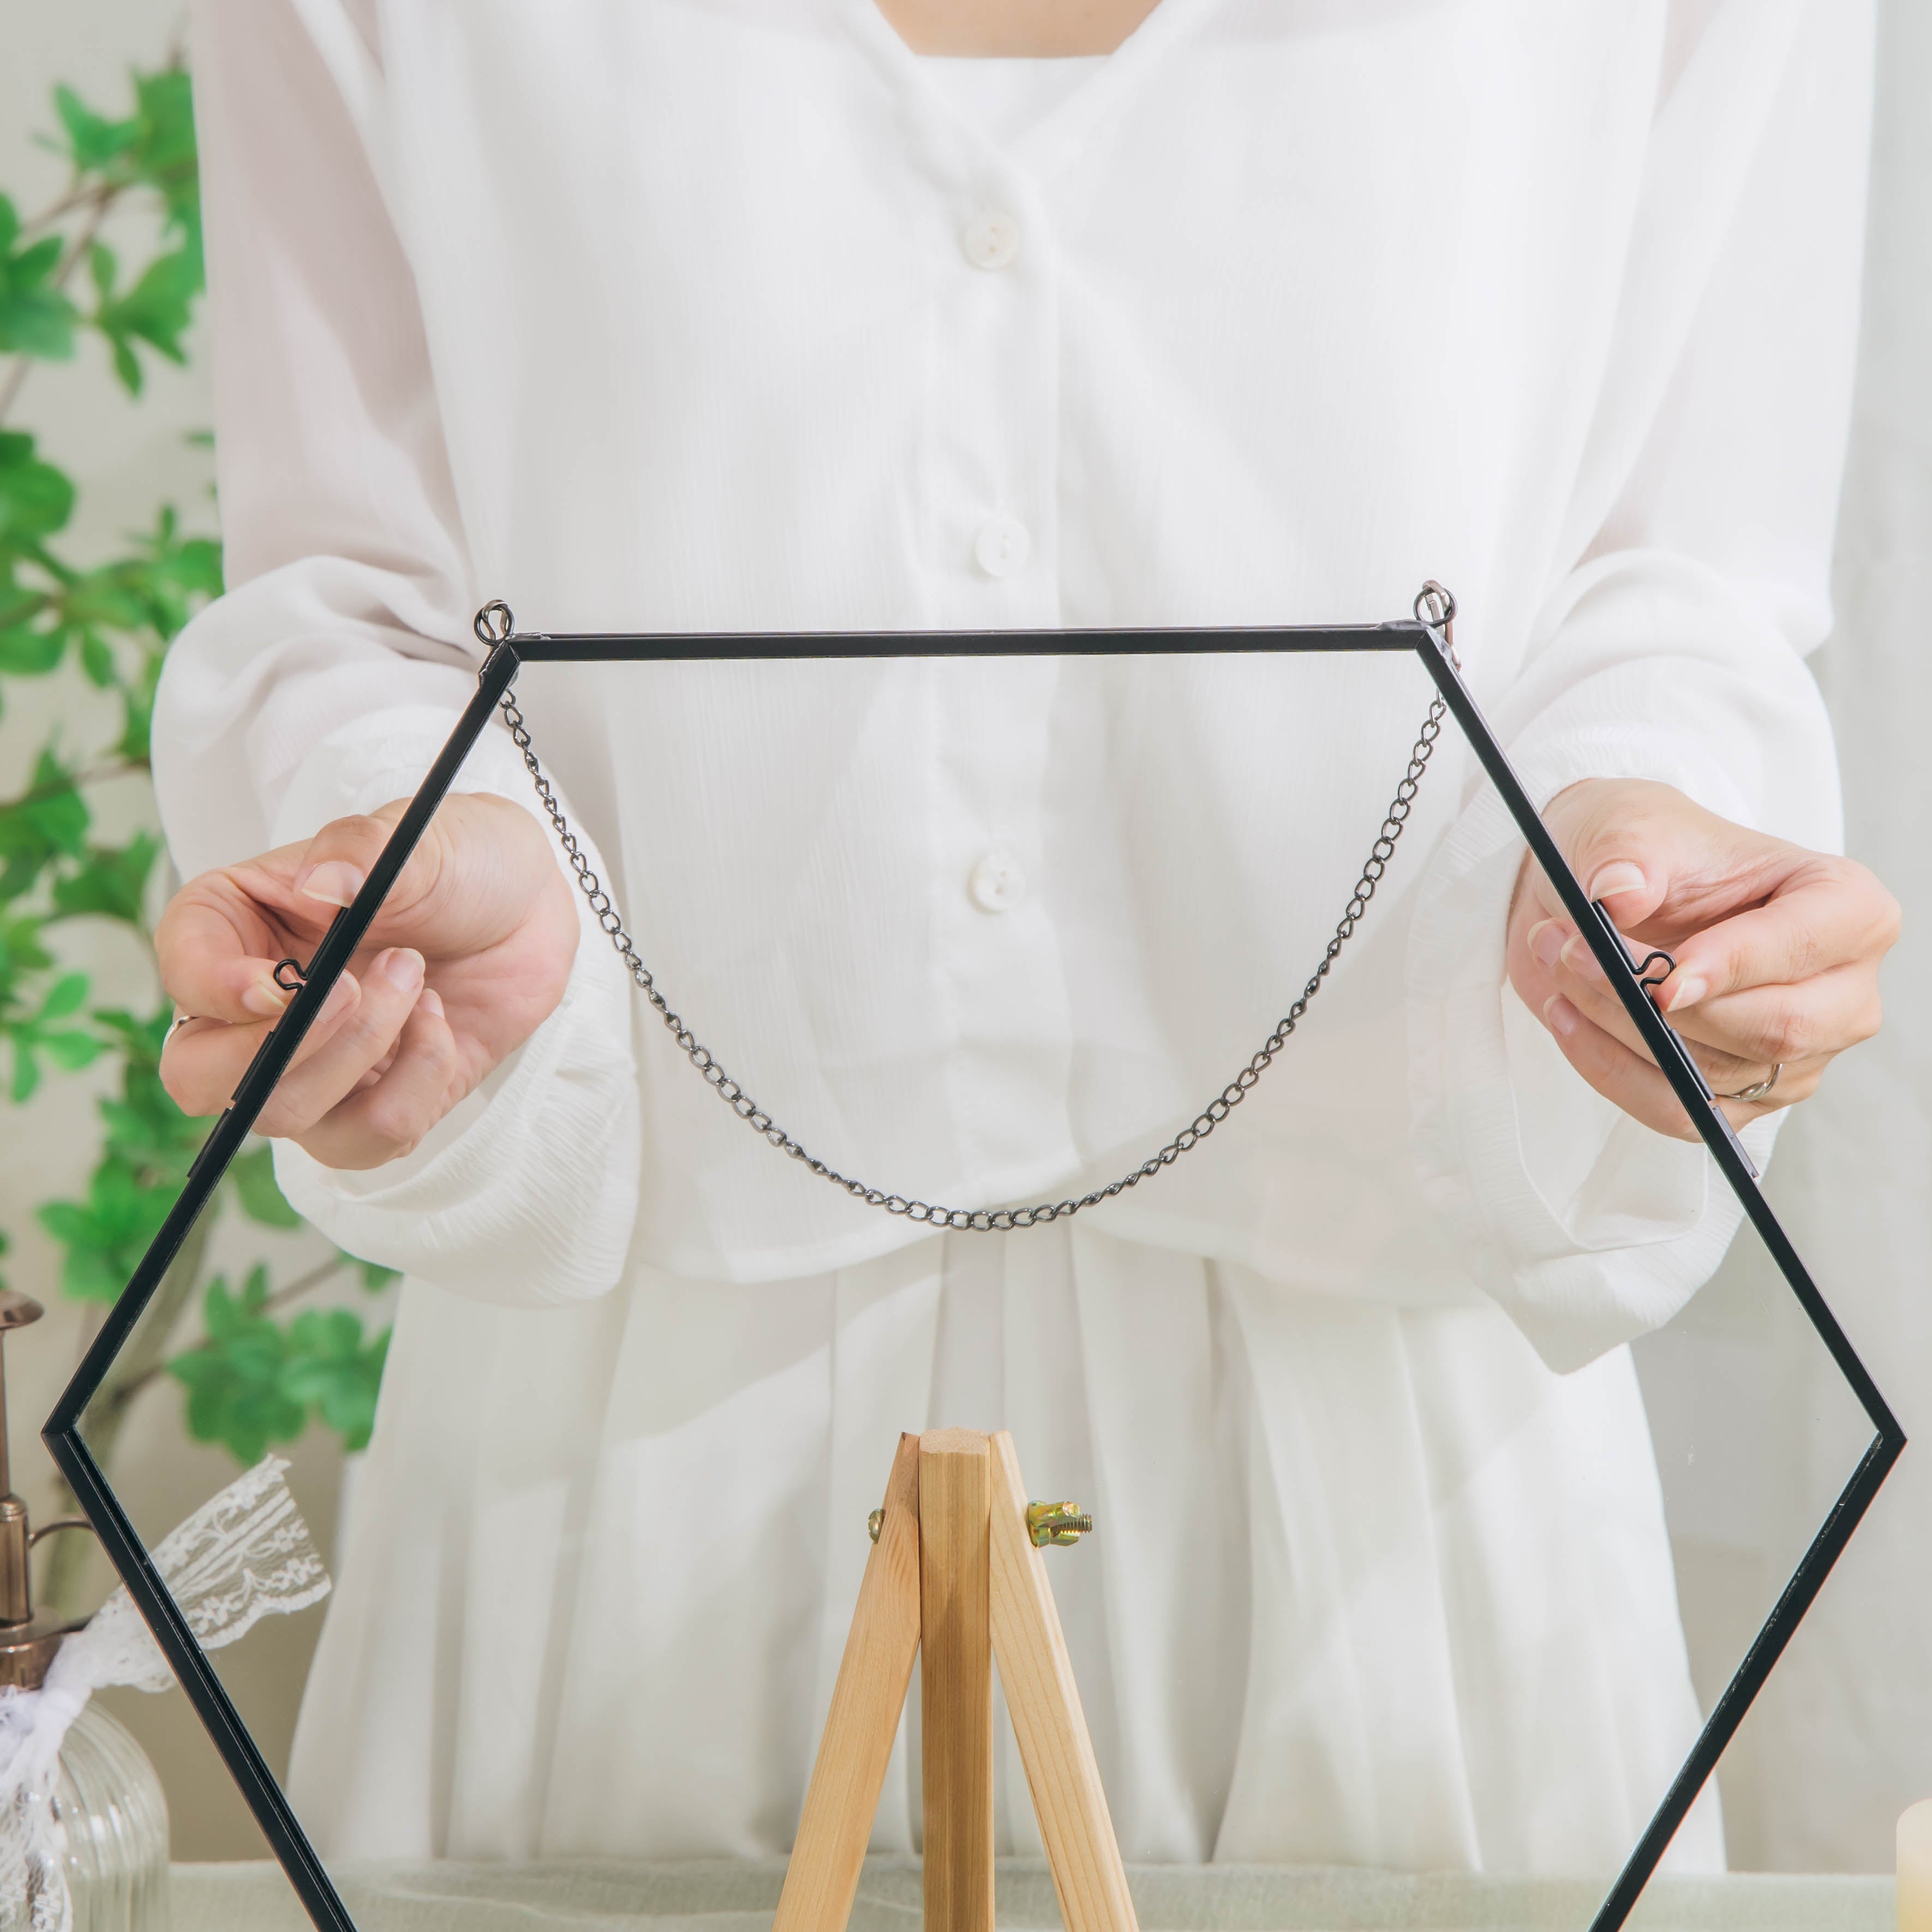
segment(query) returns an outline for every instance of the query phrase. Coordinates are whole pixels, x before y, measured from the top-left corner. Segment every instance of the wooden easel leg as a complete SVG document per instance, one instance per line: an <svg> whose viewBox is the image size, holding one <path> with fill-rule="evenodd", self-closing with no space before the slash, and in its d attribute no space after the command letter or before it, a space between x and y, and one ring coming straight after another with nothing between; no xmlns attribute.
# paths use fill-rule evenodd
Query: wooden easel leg
<svg viewBox="0 0 1932 1932"><path fill-rule="evenodd" d="M990 1624L1002 1682L1067 1932L1137 1932L1137 1923L1041 1550L1032 1544L1027 1523L1028 1496L1010 1436L1003 1430L991 1438ZM932 1916L928 1886L927 1932L937 1932Z"/></svg>
<svg viewBox="0 0 1932 1932"><path fill-rule="evenodd" d="M902 1437L776 1914L772 1932L845 1932L916 1654L922 1648L925 1932L994 1932L992 1662L998 1662L1067 1932L1138 1932L1042 1557L1028 1532L1027 1496L1010 1436L946 1430Z"/></svg>
<svg viewBox="0 0 1932 1932"><path fill-rule="evenodd" d="M880 1532L866 1567L776 1913L773 1932L844 1932L920 1640L921 1598L920 1500L920 1438L902 1434L885 1497Z"/></svg>
<svg viewBox="0 0 1932 1932"><path fill-rule="evenodd" d="M992 1659L989 1636L988 1513L992 1483L988 1437L975 1431L930 1431L920 1438L925 1932L993 1932L993 1810Z"/></svg>

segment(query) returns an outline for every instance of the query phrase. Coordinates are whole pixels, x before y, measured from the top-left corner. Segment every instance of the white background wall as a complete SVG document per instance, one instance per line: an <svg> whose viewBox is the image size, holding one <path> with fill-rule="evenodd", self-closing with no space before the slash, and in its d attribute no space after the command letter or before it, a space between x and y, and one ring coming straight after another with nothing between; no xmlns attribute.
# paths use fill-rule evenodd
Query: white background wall
<svg viewBox="0 0 1932 1932"><path fill-rule="evenodd" d="M1883 0L1860 383L1836 560L1838 631L1816 663L1838 725L1851 850L1887 880L1906 910L1906 936L1887 968L1886 1032L1840 1066L1796 1119L1774 1190L1798 1244L1914 1441L1768 1688L1754 1740L1762 1755L1766 1838L1784 1868L1888 1868L1893 1819L1906 1802L1932 1794L1932 10L1920 0ZM1820 1415L1823 1383L1808 1364L1783 1396L1779 1426L1810 1454L1808 1521L1814 1522L1845 1467Z"/></svg>
<svg viewBox="0 0 1932 1932"><path fill-rule="evenodd" d="M1907 907L1907 936L1888 968L1886 1035L1842 1065L1786 1130L1772 1184L1781 1214L1911 1432L1932 1438L1932 946L1918 916L1932 905L1932 10L1921 0L1885 0L1864 358L1839 552L1839 632L1816 662L1841 729L1852 850L1885 876ZM1736 1860L1786 1869L1889 1869L1892 1819L1907 1801L1932 1792L1932 1453L1910 1450L1726 1762L1726 1801ZM1694 1648L1707 1690L1726 1675L1766 1595L1843 1480L1856 1437L1808 1340L1750 1254L1742 1252L1643 1367L1670 1493ZM81 484L80 548L94 554L170 496L187 509L206 502L207 458L182 440L209 421L205 360L182 372L160 368L141 405L128 407L90 345L73 366L35 371L17 415ZM0 185L29 209L58 190L59 164L32 145L58 79L107 105L119 100L128 61L156 59L183 25L175 0L0 0ZM89 1083L67 1079L28 1116L1 1112L0 1220L20 1243L7 1266L16 1284L47 1300L51 1318L14 1344L13 1438L18 1485L38 1504L45 1486L35 1428L72 1364L78 1324L59 1300L32 1204L75 1186L90 1146ZM129 1708L169 1781L178 1856L256 1856L260 1845L178 1694ZM193 1499L222 1480L220 1454L188 1446L162 1390L128 1446L153 1485ZM285 1736L313 1630L264 1628L250 1640L247 1686L274 1751ZM32 687L12 684L0 738L0 784L16 785L22 749L39 742ZM310 1494L326 1492L326 1443L302 1444ZM110 955L96 962L109 988L136 964Z"/></svg>

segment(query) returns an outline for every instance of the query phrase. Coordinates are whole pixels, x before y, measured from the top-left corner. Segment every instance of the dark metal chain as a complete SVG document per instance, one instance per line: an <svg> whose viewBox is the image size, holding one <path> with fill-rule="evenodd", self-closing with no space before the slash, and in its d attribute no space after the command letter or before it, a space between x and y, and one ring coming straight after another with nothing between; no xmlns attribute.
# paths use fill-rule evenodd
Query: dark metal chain
<svg viewBox="0 0 1932 1932"><path fill-rule="evenodd" d="M1021 1208L971 1210L938 1206L884 1192L845 1176L814 1155L755 1103L668 1004L576 839L532 749L531 736L511 691L500 700L503 717L562 847L580 891L632 977L692 1064L731 1108L772 1145L860 1201L914 1221L958 1231L992 1232L1022 1228L1062 1219L1124 1192L1168 1166L1204 1139L1246 1098L1296 1029L1372 900L1409 816L1421 778L1440 734L1447 706L1439 696L1432 702L1373 846L1319 963L1292 1006L1251 1060L1190 1124L1130 1173L1081 1196Z"/></svg>

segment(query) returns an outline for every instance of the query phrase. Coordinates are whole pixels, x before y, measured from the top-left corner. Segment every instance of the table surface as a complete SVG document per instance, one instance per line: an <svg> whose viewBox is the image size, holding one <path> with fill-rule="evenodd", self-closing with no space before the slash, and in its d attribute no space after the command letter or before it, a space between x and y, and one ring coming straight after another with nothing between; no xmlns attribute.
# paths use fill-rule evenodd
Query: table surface
<svg viewBox="0 0 1932 1932"><path fill-rule="evenodd" d="M335 1876L362 1932L767 1932L784 1869L781 1862L632 1864L590 1862L521 1865L343 1866ZM1586 1932L1603 1888L1568 1881L1219 1866L1130 1868L1130 1879L1142 1932ZM1724 1879L1656 1880L1629 1923L1634 1932L1892 1932L1896 1919L1891 1877L1736 1875ZM174 1932L304 1932L309 1924L278 1867L268 1862L176 1865L172 1882ZM920 1932L920 1874L914 1861L869 1860L851 1920L851 1932ZM1000 1932L1050 1932L1060 1924L1048 1875L1037 1862L1001 1861L996 1888Z"/></svg>

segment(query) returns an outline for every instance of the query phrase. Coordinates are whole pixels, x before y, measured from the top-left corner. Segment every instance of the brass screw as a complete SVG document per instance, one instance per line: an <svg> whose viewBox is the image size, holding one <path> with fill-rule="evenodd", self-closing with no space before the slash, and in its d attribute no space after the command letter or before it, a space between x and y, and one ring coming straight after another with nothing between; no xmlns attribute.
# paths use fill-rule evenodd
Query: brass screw
<svg viewBox="0 0 1932 1932"><path fill-rule="evenodd" d="M1070 1546L1094 1529L1093 1518L1071 1502L1031 1502L1027 1508L1027 1522L1030 1540L1036 1546Z"/></svg>
<svg viewBox="0 0 1932 1932"><path fill-rule="evenodd" d="M1030 1538L1036 1546L1070 1546L1093 1530L1093 1518L1071 1502L1048 1503L1034 1502L1028 1504L1027 1520ZM876 1545L883 1528L884 1512L882 1508L872 1510L866 1521L869 1540Z"/></svg>

